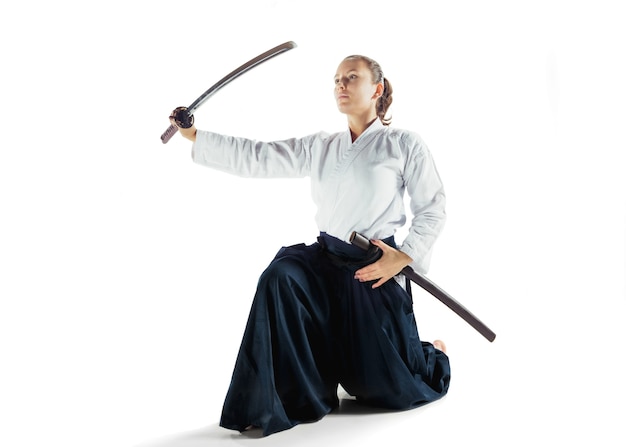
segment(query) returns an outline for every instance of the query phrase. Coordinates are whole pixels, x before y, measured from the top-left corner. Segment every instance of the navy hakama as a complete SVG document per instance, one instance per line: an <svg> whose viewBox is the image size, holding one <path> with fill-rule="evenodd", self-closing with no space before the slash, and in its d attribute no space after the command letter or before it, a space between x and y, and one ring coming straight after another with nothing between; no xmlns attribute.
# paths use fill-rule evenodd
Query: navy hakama
<svg viewBox="0 0 626 447"><path fill-rule="evenodd" d="M220 425L226 428L242 431L251 425L260 427L265 435L288 429L299 423L318 420L339 406L337 391L338 383L361 403L388 409L407 410L436 400L447 394L450 378L449 357L429 344L420 341L413 313L413 302L410 294L394 280L390 280L380 287L372 290L372 283L361 283L354 278L355 271L375 260L371 254L322 232L318 242L308 246L303 244L282 248L260 278L224 405ZM384 241L394 247L393 237Z"/></svg>

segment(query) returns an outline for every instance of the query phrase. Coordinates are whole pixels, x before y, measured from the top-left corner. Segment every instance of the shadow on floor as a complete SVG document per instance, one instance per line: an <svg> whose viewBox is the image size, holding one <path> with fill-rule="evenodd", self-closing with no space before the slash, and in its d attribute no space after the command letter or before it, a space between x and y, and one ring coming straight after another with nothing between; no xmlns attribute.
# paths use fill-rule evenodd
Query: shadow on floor
<svg viewBox="0 0 626 447"><path fill-rule="evenodd" d="M359 403L352 397L345 395L340 397L340 404L338 408L317 422L305 423L286 431L264 438L261 430L255 429L242 433L222 428L216 424L196 430L185 432L138 444L133 447L198 447L236 445L246 444L256 439L261 443L274 446L291 445L296 441L302 445L302 437L324 438L332 432L338 434L343 431L341 427L345 428L346 433L350 432L356 426L364 427L371 424L371 419L365 416L372 415L383 415L393 413L405 413L392 410L388 410L367 406ZM351 420L348 424L343 419ZM315 426L319 425L319 430Z"/></svg>

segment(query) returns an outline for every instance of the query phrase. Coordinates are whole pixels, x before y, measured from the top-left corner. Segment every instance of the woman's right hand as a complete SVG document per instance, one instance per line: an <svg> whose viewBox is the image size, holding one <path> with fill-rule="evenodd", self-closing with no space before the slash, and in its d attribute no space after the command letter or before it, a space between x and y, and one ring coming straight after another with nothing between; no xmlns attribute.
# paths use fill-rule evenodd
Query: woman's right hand
<svg viewBox="0 0 626 447"><path fill-rule="evenodd" d="M196 137L197 129L194 123L193 115L187 115L187 119L190 121L191 125L188 127L183 127L183 123L180 118L180 114L186 112L184 107L179 107L173 110L169 117L171 124L177 127L182 136L191 141L194 142L196 141Z"/></svg>

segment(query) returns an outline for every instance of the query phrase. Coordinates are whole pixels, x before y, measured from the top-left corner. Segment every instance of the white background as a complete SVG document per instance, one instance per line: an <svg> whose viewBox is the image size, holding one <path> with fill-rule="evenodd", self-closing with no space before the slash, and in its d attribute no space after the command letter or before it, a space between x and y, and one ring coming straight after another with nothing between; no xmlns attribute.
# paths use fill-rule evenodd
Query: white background
<svg viewBox="0 0 626 447"><path fill-rule="evenodd" d="M9 2L0 17L2 138L0 144L0 444L4 446L123 446L182 447L213 445L380 445L388 440L419 445L623 445L624 359L626 189L624 167L626 110L625 15L614 1L486 1L462 2L233 0L229 1L112 2ZM197 127L260 139L275 139L345 129L345 117L337 112L332 96L332 78L342 57L359 52L379 60L394 87L393 125L418 131L433 153L448 194L448 223L436 247L429 276L492 327L499 337L491 344L428 294L416 290L415 307L422 339L443 338L448 344L453 376L449 395L435 404L405 413L363 412L351 409L264 439L252 439L216 426L258 276L281 245L314 241L317 233L306 180L242 180L192 164L189 143L178 135L165 146L159 140L174 106L187 105L226 73L263 51L291 39L299 47L260 66L223 89L196 113Z"/></svg>

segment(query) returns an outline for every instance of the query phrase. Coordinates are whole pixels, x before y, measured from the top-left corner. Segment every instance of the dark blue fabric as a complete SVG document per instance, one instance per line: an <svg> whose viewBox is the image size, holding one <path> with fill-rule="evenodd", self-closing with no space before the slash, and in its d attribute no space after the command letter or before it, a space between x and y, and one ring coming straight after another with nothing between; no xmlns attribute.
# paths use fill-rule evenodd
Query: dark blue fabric
<svg viewBox="0 0 626 447"><path fill-rule="evenodd" d="M338 406L337 387L339 382L347 392L365 404L388 409L402 410L414 408L441 398L447 393L450 379L449 357L429 344L420 341L413 313L412 297L393 279L376 289L371 288L372 283L361 283L354 279L354 272L375 260L371 254L322 232L318 242L308 246L303 244L282 248L260 278L224 405L220 425L226 428L243 431L249 425L261 426L264 436L287 429L301 422L318 420ZM385 241L395 247L393 237Z"/></svg>

